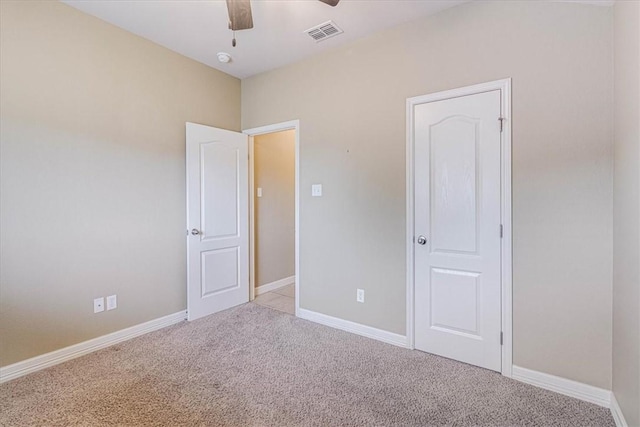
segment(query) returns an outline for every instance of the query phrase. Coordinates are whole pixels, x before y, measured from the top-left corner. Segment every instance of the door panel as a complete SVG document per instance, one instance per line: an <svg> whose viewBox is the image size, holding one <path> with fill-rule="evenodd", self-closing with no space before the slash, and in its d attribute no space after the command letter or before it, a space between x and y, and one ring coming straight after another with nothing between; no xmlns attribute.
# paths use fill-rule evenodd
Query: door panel
<svg viewBox="0 0 640 427"><path fill-rule="evenodd" d="M189 233L187 238L188 262L188 319L192 320L247 302L249 298L248 229L248 137L242 134L187 122L187 212Z"/></svg>
<svg viewBox="0 0 640 427"><path fill-rule="evenodd" d="M237 288L239 285L239 279L241 275L239 271L239 252L237 247L207 251L201 253L201 297L207 297L220 292Z"/></svg>
<svg viewBox="0 0 640 427"><path fill-rule="evenodd" d="M432 250L442 252L475 253L477 248L477 165L476 158L478 121L455 115L431 126L430 133L431 143L430 147L431 167L431 192L433 199L431 207Z"/></svg>
<svg viewBox="0 0 640 427"><path fill-rule="evenodd" d="M201 190L200 194L202 210L200 228L208 231L206 236L202 236L202 240L224 237L237 236L239 231L238 200L240 180L239 148L226 146L218 141L200 144L201 154Z"/></svg>
<svg viewBox="0 0 640 427"><path fill-rule="evenodd" d="M415 105L414 112L415 175L414 214L416 234L426 236L427 242L423 245L416 245L414 259L415 283L415 345L418 349L498 371L501 367L500 331L501 327L500 182L500 90Z"/></svg>
<svg viewBox="0 0 640 427"><path fill-rule="evenodd" d="M431 268L431 313L430 326L445 332L454 332L479 336L479 323L478 315L480 311L479 303L480 285L480 274L468 272L436 268Z"/></svg>

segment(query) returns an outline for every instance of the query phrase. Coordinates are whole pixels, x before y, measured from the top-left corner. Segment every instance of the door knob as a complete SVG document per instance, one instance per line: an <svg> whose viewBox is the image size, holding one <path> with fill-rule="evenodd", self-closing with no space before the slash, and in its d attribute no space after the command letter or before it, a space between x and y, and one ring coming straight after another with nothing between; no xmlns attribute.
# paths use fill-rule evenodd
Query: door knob
<svg viewBox="0 0 640 427"><path fill-rule="evenodd" d="M417 239L417 243L421 245L425 245L427 241L426 237L422 235L419 235Z"/></svg>
<svg viewBox="0 0 640 427"><path fill-rule="evenodd" d="M191 230L191 234L194 235L198 235L202 233L198 230L194 228L194 229Z"/></svg>

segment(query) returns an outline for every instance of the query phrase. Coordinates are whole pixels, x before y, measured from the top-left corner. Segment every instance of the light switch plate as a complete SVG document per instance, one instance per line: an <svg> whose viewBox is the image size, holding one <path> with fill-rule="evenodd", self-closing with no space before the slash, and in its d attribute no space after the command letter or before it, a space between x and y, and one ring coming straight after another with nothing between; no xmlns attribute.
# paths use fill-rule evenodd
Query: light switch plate
<svg viewBox="0 0 640 427"><path fill-rule="evenodd" d="M315 197L321 197L322 195L322 184L313 184L312 187L312 196Z"/></svg>
<svg viewBox="0 0 640 427"><path fill-rule="evenodd" d="M106 309L108 310L112 310L116 308L117 308L117 295L111 295L106 298Z"/></svg>
<svg viewBox="0 0 640 427"><path fill-rule="evenodd" d="M257 197L262 197L262 188L258 187L257 190Z"/></svg>

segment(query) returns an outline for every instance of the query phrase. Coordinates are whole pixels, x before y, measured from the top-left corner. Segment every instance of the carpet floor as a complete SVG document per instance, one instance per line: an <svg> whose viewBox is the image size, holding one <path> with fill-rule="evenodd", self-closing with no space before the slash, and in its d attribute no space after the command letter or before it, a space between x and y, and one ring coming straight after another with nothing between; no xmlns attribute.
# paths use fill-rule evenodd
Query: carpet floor
<svg viewBox="0 0 640 427"><path fill-rule="evenodd" d="M612 416L607 409L511 380L496 373L433 355L404 349L309 322L253 303L249 303L190 323L185 322L151 333L68 362L0 385L0 426L393 426L615 426Z"/></svg>

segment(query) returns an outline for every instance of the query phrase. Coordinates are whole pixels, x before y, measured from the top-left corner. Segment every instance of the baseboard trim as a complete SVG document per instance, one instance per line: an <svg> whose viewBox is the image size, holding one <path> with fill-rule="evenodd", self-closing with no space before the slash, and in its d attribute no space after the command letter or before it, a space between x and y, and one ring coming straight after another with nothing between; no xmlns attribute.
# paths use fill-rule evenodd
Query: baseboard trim
<svg viewBox="0 0 640 427"><path fill-rule="evenodd" d="M407 348L407 337L405 336L364 325L346 320L305 309L299 308L297 313L297 317L327 326L373 339L401 347Z"/></svg>
<svg viewBox="0 0 640 427"><path fill-rule="evenodd" d="M611 402L610 407L613 418L617 427L628 427L626 420L622 411L618 403L614 393L612 391L611 396Z"/></svg>
<svg viewBox="0 0 640 427"><path fill-rule="evenodd" d="M179 312L156 319L89 340L41 355L0 368L0 384L37 371L74 359L87 354L113 345L180 322L186 319L186 309Z"/></svg>
<svg viewBox="0 0 640 427"><path fill-rule="evenodd" d="M286 278L282 279L266 284L259 286L255 288L255 296L263 294L267 292L273 291L282 287L290 285L295 283L295 276L291 276Z"/></svg>
<svg viewBox="0 0 640 427"><path fill-rule="evenodd" d="M586 384L556 376L513 365L512 378L519 381L581 400L605 407L609 408L611 403L611 391Z"/></svg>

